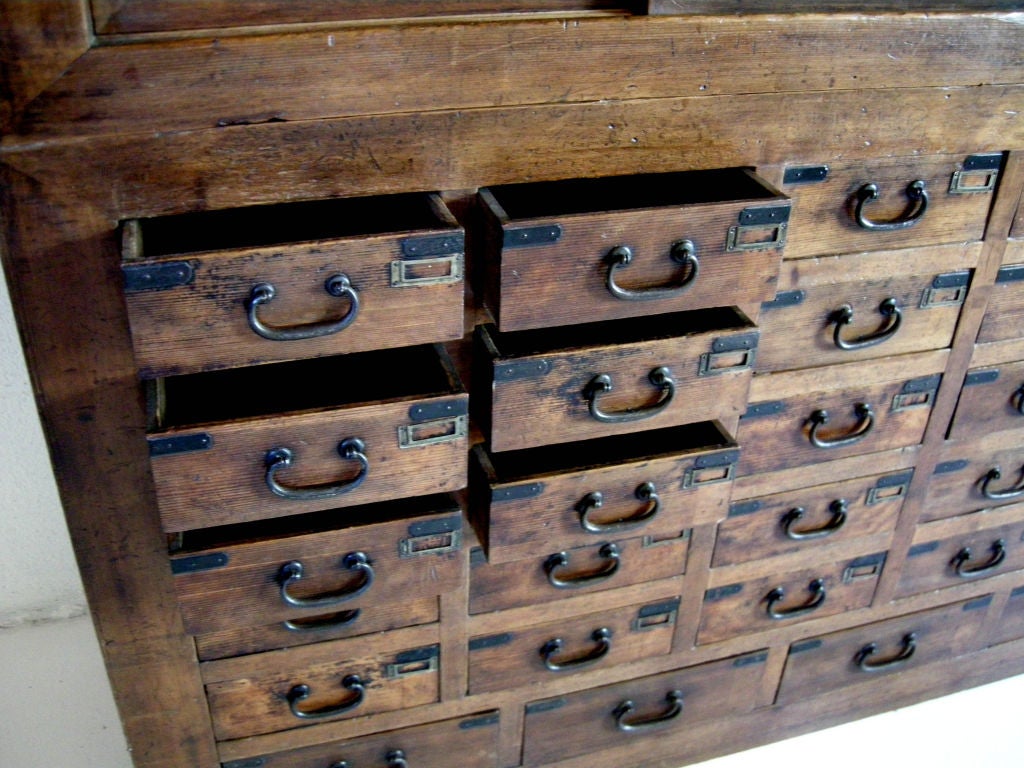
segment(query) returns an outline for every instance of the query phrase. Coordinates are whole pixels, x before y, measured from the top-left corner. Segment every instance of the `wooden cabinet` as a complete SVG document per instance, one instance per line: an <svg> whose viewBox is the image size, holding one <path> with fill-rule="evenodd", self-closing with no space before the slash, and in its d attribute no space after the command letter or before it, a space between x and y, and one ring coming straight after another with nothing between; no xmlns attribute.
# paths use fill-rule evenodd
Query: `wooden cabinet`
<svg viewBox="0 0 1024 768"><path fill-rule="evenodd" d="M825 3L719 3L617 3L610 0L210 2L183 0L0 0L3 90L0 204L3 260L79 562L137 768L491 767L582 768L686 764L1024 671L1021 408L1023 364L1024 31L1006 2Z"/></svg>

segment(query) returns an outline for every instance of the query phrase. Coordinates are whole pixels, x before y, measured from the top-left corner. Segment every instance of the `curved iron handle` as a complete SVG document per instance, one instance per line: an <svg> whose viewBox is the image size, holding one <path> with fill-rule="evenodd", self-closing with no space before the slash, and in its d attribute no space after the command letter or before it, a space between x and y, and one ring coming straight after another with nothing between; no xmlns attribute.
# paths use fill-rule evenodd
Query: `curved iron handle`
<svg viewBox="0 0 1024 768"><path fill-rule="evenodd" d="M408 768L408 763L404 751L400 749L388 751L385 757L387 761L386 768ZM332 764L329 768L355 768L346 759Z"/></svg>
<svg viewBox="0 0 1024 768"><path fill-rule="evenodd" d="M338 333L353 323L358 315L360 307L359 297L348 276L343 273L330 276L325 283L324 288L331 296L348 299L350 303L349 309L340 319L289 327L273 327L265 325L258 317L259 307L270 302L276 296L276 290L271 283L259 283L252 288L245 304L248 323L251 330L263 338L273 341L291 341L317 338Z"/></svg>
<svg viewBox="0 0 1024 768"><path fill-rule="evenodd" d="M589 493L578 502L575 508L579 515L581 528L590 533L599 534L622 531L636 528L644 525L654 518L658 513L660 508L660 500L653 482L648 481L641 484L635 489L634 494L636 498L647 503L644 509L630 516L606 523L597 523L589 519L590 511L603 507L603 494L599 491Z"/></svg>
<svg viewBox="0 0 1024 768"><path fill-rule="evenodd" d="M571 671L589 666L599 661L611 651L611 645L612 631L606 627L595 629L590 638L597 643L596 647L585 654L560 662L554 661L553 657L561 653L564 647L564 640L560 638L554 638L546 642L539 650L540 655L546 668L552 672Z"/></svg>
<svg viewBox="0 0 1024 768"><path fill-rule="evenodd" d="M1021 477L1017 484L1007 489L996 491L989 488L992 481L1000 480L1002 477L1001 467L997 466L990 469L982 479L981 482L980 492L986 498L992 500L1001 500L1012 499L1024 495L1024 466L1021 467L1020 473Z"/></svg>
<svg viewBox="0 0 1024 768"><path fill-rule="evenodd" d="M902 648L897 654L889 658L876 661L870 660L878 650L877 644L873 642L864 645L856 654L853 661L863 672L874 672L892 669L902 666L911 659L916 651L917 634L912 632L905 635L902 639Z"/></svg>
<svg viewBox="0 0 1024 768"><path fill-rule="evenodd" d="M322 619L300 620L286 620L281 623L288 631L299 633L324 631L346 627L356 622L361 614L361 609L355 609L332 614Z"/></svg>
<svg viewBox="0 0 1024 768"><path fill-rule="evenodd" d="M265 459L265 481L269 489L276 495L289 500L304 501L331 499L359 487L367 477L369 470L369 461L365 453L365 444L360 438L347 438L339 443L337 450L343 460L356 461L361 465L360 473L351 480L342 483L303 487L291 487L280 484L276 478L277 472L292 465L294 455L291 449L284 447L276 447L267 452Z"/></svg>
<svg viewBox="0 0 1024 768"><path fill-rule="evenodd" d="M299 684L292 687L286 695L291 713L297 718L304 719L325 719L354 710L362 704L365 698L365 686L359 675L348 675L342 681L342 686L353 694L347 700L337 705L325 707L314 710L302 710L298 706L311 695L310 687L305 684Z"/></svg>
<svg viewBox="0 0 1024 768"><path fill-rule="evenodd" d="M842 329L853 321L854 313L853 309L849 304L844 304L832 314L830 322L835 324L833 339L834 345L839 349L849 351L862 349L879 344L893 337L899 330L902 320L902 314L895 297L888 297L879 304L878 312L886 319L877 331L847 340L842 338Z"/></svg>
<svg viewBox="0 0 1024 768"><path fill-rule="evenodd" d="M820 409L813 412L809 420L811 425L809 433L809 440L814 447L825 449L846 446L854 444L865 438L871 431L874 425L874 413L871 405L864 403L855 403L854 412L858 419L858 423L845 436L829 439L821 438L818 434L819 429L828 424L830 417L827 410Z"/></svg>
<svg viewBox="0 0 1024 768"><path fill-rule="evenodd" d="M607 565L595 571L569 577L559 577L556 572L568 566L570 559L569 554L564 551L553 554L545 560L544 567L549 583L556 588L580 588L603 582L611 578L617 572L621 562L618 546L612 542L603 545L599 551L599 556L608 561Z"/></svg>
<svg viewBox="0 0 1024 768"><path fill-rule="evenodd" d="M582 394L588 403L588 410L591 417L602 423L625 423L653 417L665 410L671 402L675 394L675 383L668 368L661 366L649 371L648 378L652 385L661 390L661 396L657 403L650 406L624 410L613 413L607 413L601 410L598 401L600 396L611 391L613 387L611 376L607 374L599 374L592 379L584 389Z"/></svg>
<svg viewBox="0 0 1024 768"><path fill-rule="evenodd" d="M303 578L303 564L299 561L292 561L283 565L279 571L280 595L283 602L292 607L306 609L312 608L319 609L332 607L348 601L366 592L374 582L375 574L366 554L362 552L350 552L342 558L342 567L351 572L362 572L363 578L359 584L340 592L315 598L296 598L289 593L289 587Z"/></svg>
<svg viewBox="0 0 1024 768"><path fill-rule="evenodd" d="M998 539L992 543L990 548L992 555L986 562L972 567L967 567L972 558L972 553L969 547L962 548L952 559L951 564L957 576L964 578L971 578L989 573L999 567L1006 560L1006 548L1004 539Z"/></svg>
<svg viewBox="0 0 1024 768"><path fill-rule="evenodd" d="M638 719L629 722L625 719L635 710L636 706L632 700L623 700L611 713L615 720L616 726L620 731L631 733L651 731L664 726L679 717L683 711L684 698L682 692L677 690L666 693L666 700L669 706L665 712L648 718Z"/></svg>
<svg viewBox="0 0 1024 768"><path fill-rule="evenodd" d="M807 614L815 610L823 604L826 598L826 592L824 581L819 578L811 581L808 585L808 589L812 596L806 604L786 609L776 609L775 605L785 597L785 589L780 586L771 590L766 596L768 616L773 619L787 619Z"/></svg>
<svg viewBox="0 0 1024 768"><path fill-rule="evenodd" d="M909 204L904 213L898 218L888 222L875 222L865 217L863 209L868 202L876 200L879 195L879 186L874 183L865 184L859 188L856 194L857 201L854 212L854 219L861 228L877 231L892 231L911 227L920 221L928 208L929 197L923 180L915 180L908 185L905 191Z"/></svg>
<svg viewBox="0 0 1024 768"><path fill-rule="evenodd" d="M832 516L828 522L816 529L796 530L793 525L804 517L805 511L801 506L790 510L781 519L783 530L787 538L797 541L818 539L826 537L840 530L847 521L848 503L845 499L838 499L831 502L828 509Z"/></svg>
<svg viewBox="0 0 1024 768"><path fill-rule="evenodd" d="M685 275L676 285L669 287L655 287L643 289L627 289L620 286L615 282L615 273L630 265L633 259L632 249L627 246L617 246L611 249L605 258L608 267L605 284L610 294L617 299L629 301L642 301L666 299L680 296L691 289L699 273L699 263L696 256L696 245L690 240L681 240L671 245L670 254L672 260L686 267Z"/></svg>

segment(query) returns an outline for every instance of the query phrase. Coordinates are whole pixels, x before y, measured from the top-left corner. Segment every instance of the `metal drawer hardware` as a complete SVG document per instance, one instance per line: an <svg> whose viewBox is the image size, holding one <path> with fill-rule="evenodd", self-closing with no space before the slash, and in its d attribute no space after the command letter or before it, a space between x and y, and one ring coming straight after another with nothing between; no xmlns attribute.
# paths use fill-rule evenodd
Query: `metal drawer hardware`
<svg viewBox="0 0 1024 768"><path fill-rule="evenodd" d="M983 153L968 156L964 161L961 169L953 172L948 192L954 194L986 193L994 190L999 174L1003 158L1002 153Z"/></svg>
<svg viewBox="0 0 1024 768"><path fill-rule="evenodd" d="M913 470L903 472L879 478L875 485L868 490L865 501L866 506L872 506L877 504L901 499L906 496L910 482L913 476Z"/></svg>
<svg viewBox="0 0 1024 768"><path fill-rule="evenodd" d="M539 649L539 653L547 670L554 672L573 671L590 666L598 662L610 652L611 646L612 631L606 627L601 627L591 632L591 639L598 644L595 648L581 655L560 661L554 658L563 652L565 641L559 637L549 640Z"/></svg>
<svg viewBox="0 0 1024 768"><path fill-rule="evenodd" d="M400 449L419 447L456 441L465 438L468 434L468 418L465 414L452 417L409 425L399 425L398 430L398 444Z"/></svg>
<svg viewBox="0 0 1024 768"><path fill-rule="evenodd" d="M124 280L124 289L126 293L133 293L147 291L160 291L191 284L195 276L195 268L193 263L185 261L148 264L149 263L125 265L121 267Z"/></svg>
<svg viewBox="0 0 1024 768"><path fill-rule="evenodd" d="M326 616L311 619L296 619L286 620L281 623L288 631L297 633L316 632L338 629L352 625L358 620L361 614L361 609L356 609L334 613Z"/></svg>
<svg viewBox="0 0 1024 768"><path fill-rule="evenodd" d="M964 305L971 276L971 270L962 270L960 271L935 275L930 286L922 291L919 307L923 309Z"/></svg>
<svg viewBox="0 0 1024 768"><path fill-rule="evenodd" d="M897 218L888 222L875 222L867 218L864 214L865 203L876 200L879 195L879 186L873 182L865 184L859 188L856 194L856 203L854 211L854 219L860 228L876 231L892 231L908 228L918 223L923 217L928 207L929 197L925 187L925 182L919 179L912 182L906 188L905 193L909 201L907 209Z"/></svg>
<svg viewBox="0 0 1024 768"><path fill-rule="evenodd" d="M266 467L265 480L268 487L273 493L288 500L305 501L329 499L350 491L361 485L369 473L369 461L365 454L365 444L360 438L346 438L339 443L337 449L340 457L348 461L356 461L362 466L355 478L342 483L298 488L285 486L278 483L275 476L278 471L291 466L294 455L291 449L284 447L276 447L267 452L265 459Z"/></svg>
<svg viewBox="0 0 1024 768"><path fill-rule="evenodd" d="M620 566L621 558L618 546L613 543L605 543L600 549L598 555L608 563L595 571L565 576L559 576L557 572L567 567L570 562L570 556L568 552L564 551L550 555L543 564L549 583L553 586L560 589L582 588L607 581L616 574Z"/></svg>
<svg viewBox="0 0 1024 768"><path fill-rule="evenodd" d="M848 503L846 499L836 499L830 503L828 509L832 516L828 522L815 529L796 530L793 526L805 516L805 508L797 507L790 510L782 517L781 523L785 536L792 540L799 541L819 539L829 536L839 531L847 523Z"/></svg>
<svg viewBox="0 0 1024 768"><path fill-rule="evenodd" d="M739 458L739 450L732 450L721 453L697 458L692 467L687 468L684 472L681 486L684 490L701 486L731 481L734 477Z"/></svg>
<svg viewBox="0 0 1024 768"><path fill-rule="evenodd" d="M628 722L626 718L635 711L637 705L631 700L623 700L611 713L615 721L618 730L629 733L647 732L661 728L677 718L682 714L684 706L684 697L682 692L678 690L667 692L665 699L669 706L664 713L644 718L638 718Z"/></svg>
<svg viewBox="0 0 1024 768"><path fill-rule="evenodd" d="M726 252L783 248L786 242L791 207L788 202L782 205L768 206L743 209L739 215L739 224L729 228L727 235Z"/></svg>
<svg viewBox="0 0 1024 768"><path fill-rule="evenodd" d="M510 248L529 247L556 243L564 233L560 224L505 228L503 235L503 248Z"/></svg>
<svg viewBox="0 0 1024 768"><path fill-rule="evenodd" d="M276 296L276 290L271 283L259 283L252 288L248 299L245 303L248 322L252 331L263 338L273 341L290 341L311 339L331 335L342 331L354 322L358 315L360 304L358 295L347 275L343 273L331 276L325 281L324 288L333 297L349 299L350 305L349 310L339 319L290 327L271 327L264 324L258 317L259 307L271 301Z"/></svg>
<svg viewBox="0 0 1024 768"><path fill-rule="evenodd" d="M284 603L293 607L305 609L313 608L318 609L332 607L350 600L365 593L374 583L375 573L366 554L358 551L346 554L341 561L341 567L353 573L359 573L363 576L359 583L340 592L313 598L297 598L289 593L289 588L304 577L304 567L301 561L290 561L282 566L278 574L281 598Z"/></svg>
<svg viewBox="0 0 1024 768"><path fill-rule="evenodd" d="M963 547L953 558L950 564L958 577L969 578L984 575L998 568L1006 560L1006 547L1004 539L998 539L990 545L991 556L986 562L972 566L968 566L972 559L972 552L970 547Z"/></svg>
<svg viewBox="0 0 1024 768"><path fill-rule="evenodd" d="M1011 395L1011 402L1015 409L1020 415L1024 415L1024 384L1023 382L1019 388Z"/></svg>
<svg viewBox="0 0 1024 768"><path fill-rule="evenodd" d="M918 407L930 407L941 383L942 375L938 374L931 376L923 377L906 381L901 388L900 392L893 397L891 408L891 412L895 413L906 409Z"/></svg>
<svg viewBox="0 0 1024 768"><path fill-rule="evenodd" d="M631 623L630 629L634 632L643 632L655 630L659 628L670 627L675 624L680 603L680 597L659 603L647 605L640 608L635 619Z"/></svg>
<svg viewBox="0 0 1024 768"><path fill-rule="evenodd" d="M605 523L597 523L591 520L589 516L591 511L602 507L604 501L602 492L597 491L586 494L576 505L575 509L579 515L581 528L590 533L599 534L633 529L644 525L653 519L659 512L660 502L654 483L648 481L641 484L634 490L634 495L638 500L646 502L645 508L639 512L629 516Z"/></svg>
<svg viewBox="0 0 1024 768"><path fill-rule="evenodd" d="M212 449L214 442L213 437L208 432L195 433L158 438L154 437L147 440L150 457L155 457L206 450Z"/></svg>
<svg viewBox="0 0 1024 768"><path fill-rule="evenodd" d="M717 338L712 342L711 351L700 356L698 371L698 376L716 375L750 368L754 366L760 336L758 331L753 332Z"/></svg>
<svg viewBox="0 0 1024 768"><path fill-rule="evenodd" d="M404 652L397 655L394 661L385 665L384 671L386 679L398 679L426 673L436 673L439 668L439 646L433 645Z"/></svg>
<svg viewBox="0 0 1024 768"><path fill-rule="evenodd" d="M902 320L902 314L895 297L888 297L879 304L878 311L884 319L878 330L849 339L842 338L842 332L845 326L849 325L854 319L854 309L848 304L844 304L831 314L829 324L835 323L833 338L834 345L839 349L850 351L858 350L882 343L893 337L899 330Z"/></svg>
<svg viewBox="0 0 1024 768"><path fill-rule="evenodd" d="M997 284L1002 284L1006 283L1024 281L1024 265L1017 264L1004 266L998 270L995 282Z"/></svg>
<svg viewBox="0 0 1024 768"><path fill-rule="evenodd" d="M385 768L408 768L408 763L405 758L405 752L399 749L390 751L385 756L386 764ZM345 760L330 764L329 768L357 768L353 765Z"/></svg>
<svg viewBox="0 0 1024 768"><path fill-rule="evenodd" d="M648 379L653 386L661 390L661 395L656 403L650 406L628 409L612 413L607 413L601 410L598 401L600 396L612 391L613 387L611 375L601 373L593 377L581 394L588 404L588 412L593 419L603 423L625 423L654 417L666 409L672 401L675 394L675 383L668 368L661 366L649 371Z"/></svg>
<svg viewBox="0 0 1024 768"><path fill-rule="evenodd" d="M299 684L292 687L286 695L291 713L297 718L304 719L321 719L328 718L354 710L363 703L365 696L365 686L359 675L348 675L342 681L342 686L353 694L348 699L340 704L313 710L302 710L298 706L312 694L309 686L305 684Z"/></svg>
<svg viewBox="0 0 1024 768"><path fill-rule="evenodd" d="M901 642L902 648L897 654L889 658L873 661L872 657L879 651L876 643L872 642L865 645L855 654L853 661L861 671L870 672L886 671L903 666L912 658L916 651L917 647L916 643L917 637L916 633L911 632L903 636Z"/></svg>
<svg viewBox="0 0 1024 768"><path fill-rule="evenodd" d="M994 466L981 478L980 485L980 492L986 498L992 500L1001 500L1012 499L1024 495L1024 465L1019 470L1020 478L1014 486L1001 490L993 490L989 487L991 482L999 480L1002 478L1001 466Z"/></svg>
<svg viewBox="0 0 1024 768"><path fill-rule="evenodd" d="M229 562L229 554L221 552L171 559L171 565L172 575L202 572L227 566Z"/></svg>
<svg viewBox="0 0 1024 768"><path fill-rule="evenodd" d="M390 262L390 287L399 288L451 284L462 282L464 271L464 260L462 254L450 255L412 261L402 260L394 260Z"/></svg>
<svg viewBox="0 0 1024 768"><path fill-rule="evenodd" d="M829 169L829 165L819 165L815 166L803 166L787 168L784 174L783 181L784 185L803 183L819 183L824 181L828 178Z"/></svg>
<svg viewBox="0 0 1024 768"><path fill-rule="evenodd" d="M964 378L963 387L989 384L998 381L1000 374L1000 369L996 368L969 372Z"/></svg>
<svg viewBox="0 0 1024 768"><path fill-rule="evenodd" d="M814 411L809 418L810 427L808 437L812 446L824 449L835 448L854 444L865 438L874 427L874 414L871 405L857 402L854 406L854 412L858 420L857 424L844 436L832 438L823 438L818 434L821 427L829 424L830 418L827 410L821 409Z"/></svg>
<svg viewBox="0 0 1024 768"><path fill-rule="evenodd" d="M761 306L762 310L781 309L801 305L806 299L806 292L803 290L796 289L794 290L781 291L775 294L774 299L768 301L762 302Z"/></svg>
<svg viewBox="0 0 1024 768"><path fill-rule="evenodd" d="M699 274L699 264L696 254L696 245L690 240L681 240L672 244L669 254L671 259L684 267L681 278L674 286L639 289L629 289L619 286L615 280L615 273L630 265L633 259L632 248L623 245L612 248L604 259L608 266L605 284L610 294L617 299L628 301L642 301L668 299L683 295L692 288Z"/></svg>
<svg viewBox="0 0 1024 768"><path fill-rule="evenodd" d="M823 579L817 578L808 583L808 590L811 594L811 598L802 605L784 609L776 608L777 604L785 598L785 588L780 586L773 589L765 596L767 614L772 620L788 619L811 613L824 603L826 598L826 589Z"/></svg>

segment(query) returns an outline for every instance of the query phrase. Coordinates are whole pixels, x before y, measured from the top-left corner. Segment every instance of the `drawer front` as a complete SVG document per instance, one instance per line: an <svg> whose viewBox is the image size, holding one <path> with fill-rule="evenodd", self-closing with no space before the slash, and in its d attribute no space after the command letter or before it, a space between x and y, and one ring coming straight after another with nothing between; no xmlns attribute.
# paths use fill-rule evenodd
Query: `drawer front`
<svg viewBox="0 0 1024 768"><path fill-rule="evenodd" d="M1014 588L1009 595L999 619L991 629L988 639L990 644L996 644L1024 638L1024 586Z"/></svg>
<svg viewBox="0 0 1024 768"><path fill-rule="evenodd" d="M483 768L498 768L497 741L499 726L499 714L493 711L467 717L395 730L344 741L337 741L222 764L222 768L320 768L348 766L352 768L404 768L409 765L418 768L450 768L454 754L461 765Z"/></svg>
<svg viewBox="0 0 1024 768"><path fill-rule="evenodd" d="M998 272L977 338L979 344L1017 339L1024 336L1024 280L1024 243L1020 243L1020 248L1015 245L1007 249L1008 257L1012 247L1014 262L1005 264Z"/></svg>
<svg viewBox="0 0 1024 768"><path fill-rule="evenodd" d="M920 520L924 522L952 517L984 508L994 507L1024 501L1024 448L1020 447L1019 435L1013 431L996 433L964 442L948 442L942 450L941 458L928 485L926 498Z"/></svg>
<svg viewBox="0 0 1024 768"><path fill-rule="evenodd" d="M732 503L727 519L719 524L711 567L719 567L803 551L813 558L816 547L881 535L890 540L913 474L911 470L813 487Z"/></svg>
<svg viewBox="0 0 1024 768"><path fill-rule="evenodd" d="M967 373L954 416L950 437L956 440L980 438L995 432L1024 428L1024 362L1012 362L997 366L972 369Z"/></svg>
<svg viewBox="0 0 1024 768"><path fill-rule="evenodd" d="M241 738L343 719L363 716L436 702L439 698L440 657L436 628L427 627L400 630L382 635L369 647L360 639L336 641L237 658L206 662L201 667L215 733L220 740Z"/></svg>
<svg viewBox="0 0 1024 768"><path fill-rule="evenodd" d="M526 706L523 764L527 766L547 765L570 757L626 744L636 744L640 749L647 739L677 733L691 724L751 711L757 698L752 692L760 690L765 673L767 652L758 652L557 698L534 702Z"/></svg>
<svg viewBox="0 0 1024 768"><path fill-rule="evenodd" d="M489 260L495 265L488 302L502 331L591 322L658 313L760 302L773 296L789 215L789 202L743 169L521 185L481 190L481 201L489 227ZM591 212L575 213L591 206Z"/></svg>
<svg viewBox="0 0 1024 768"><path fill-rule="evenodd" d="M994 187L1003 160L1001 153L964 156L946 156L891 158L853 163L831 162L826 166L796 166L786 168L782 190L794 200L790 239L787 244L786 258L792 258L978 240L982 238Z"/></svg>
<svg viewBox="0 0 1024 768"><path fill-rule="evenodd" d="M471 694L507 689L587 671L601 670L628 662L670 653L680 598L676 597L645 604L574 617L531 627L517 627L508 632L471 638L469 644L469 690Z"/></svg>
<svg viewBox="0 0 1024 768"><path fill-rule="evenodd" d="M914 668L953 657L969 649L968 645L979 631L991 599L990 595L965 602L814 638L793 644L790 648L777 699L778 704L791 703L899 671Z"/></svg>
<svg viewBox="0 0 1024 768"><path fill-rule="evenodd" d="M475 614L553 601L591 592L596 592L679 575L685 571L691 534L689 529L664 540L643 537L599 543L584 547L551 552L542 556L503 564L487 564L481 549L471 552L470 587L469 605L471 614Z"/></svg>
<svg viewBox="0 0 1024 768"><path fill-rule="evenodd" d="M838 562L825 563L796 572L772 575L743 582L716 586L705 593L697 639L698 644L709 644L745 634L773 629L779 626L868 607L871 603L885 560L885 554L874 554Z"/></svg>
<svg viewBox="0 0 1024 768"><path fill-rule="evenodd" d="M973 266L977 263L980 246L952 246L793 261L774 299L764 303L758 320L761 331L757 364L759 372L802 368L949 347L966 296Z"/></svg>

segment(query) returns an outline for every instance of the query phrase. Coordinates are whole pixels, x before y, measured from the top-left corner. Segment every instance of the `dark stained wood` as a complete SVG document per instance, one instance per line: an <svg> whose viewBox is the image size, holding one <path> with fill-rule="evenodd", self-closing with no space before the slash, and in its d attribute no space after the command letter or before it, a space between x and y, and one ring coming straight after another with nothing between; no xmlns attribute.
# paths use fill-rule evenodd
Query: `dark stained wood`
<svg viewBox="0 0 1024 768"><path fill-rule="evenodd" d="M988 365L970 369L967 375L951 428L950 437L954 440L966 440L1005 430L1019 430L1024 428L1024 406L1021 399L1024 386L1024 363L1015 361L999 365Z"/></svg>
<svg viewBox="0 0 1024 768"><path fill-rule="evenodd" d="M1012 431L999 431L971 439L950 441L943 446L939 461L929 482L920 521L928 521L946 518L986 508L1013 503L1019 498L1012 494L1012 489L1017 488L1024 472L1024 451L1020 444L1020 433ZM986 485L985 479L993 469L999 469L1001 478L992 478Z"/></svg>

